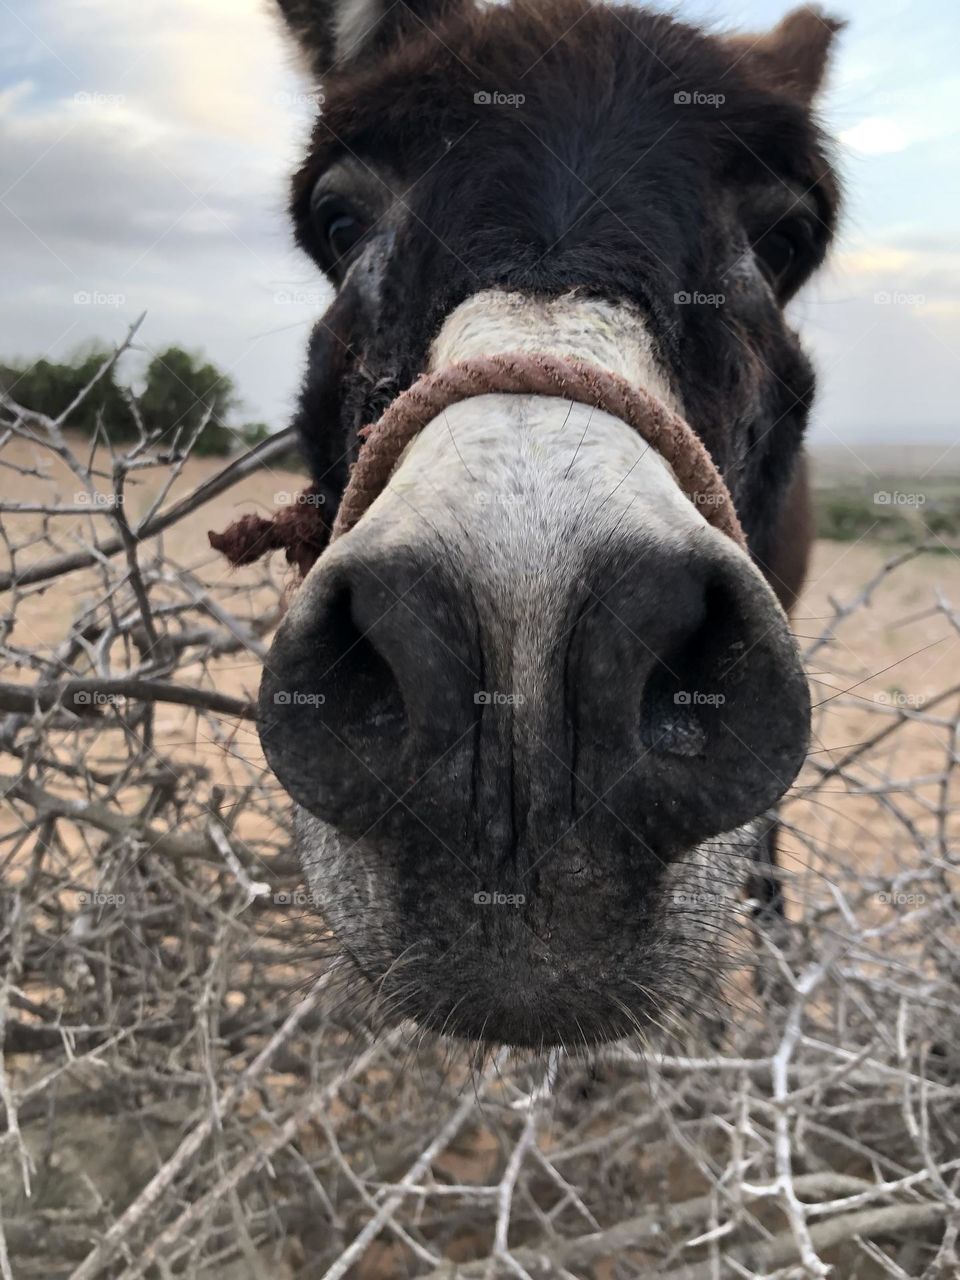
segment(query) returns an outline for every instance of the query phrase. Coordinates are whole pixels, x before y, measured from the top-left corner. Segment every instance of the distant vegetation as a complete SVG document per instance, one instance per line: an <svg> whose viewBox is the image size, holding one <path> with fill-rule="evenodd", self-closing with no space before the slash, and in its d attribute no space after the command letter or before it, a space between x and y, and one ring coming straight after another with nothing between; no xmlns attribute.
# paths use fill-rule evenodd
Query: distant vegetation
<svg viewBox="0 0 960 1280"><path fill-rule="evenodd" d="M139 424L163 449L187 443L208 416L192 452L202 455L223 455L258 444L272 433L265 422L236 422L239 399L234 379L202 355L173 345L155 355L140 376L138 391L122 378L117 364L102 374L90 394L70 413L62 425L91 437L97 433L115 445L137 440ZM848 542L863 540L901 547L927 543L935 550L960 552L960 474L947 474L920 451L916 473L909 472L912 458L905 456L851 466L849 457L814 458L813 497L817 537ZM0 390L31 409L56 419L94 378L113 352L104 344L94 342L60 363L46 359L0 361ZM294 450L275 464L299 471L302 463Z"/></svg>
<svg viewBox="0 0 960 1280"><path fill-rule="evenodd" d="M196 454L223 455L257 442L270 433L265 423L233 423L238 401L234 380L199 353L172 346L154 356L146 368L139 393L121 380L116 364L103 375L90 393L65 420L63 426L91 436L97 433L115 445L138 439L138 421L162 447L189 441L208 416L193 449ZM56 419L92 380L112 353L106 346L93 343L61 363L46 359L0 363L0 388L25 407Z"/></svg>
<svg viewBox="0 0 960 1280"><path fill-rule="evenodd" d="M960 549L960 484L956 477L919 477L900 474L852 480L846 478L838 484L820 482L814 486L814 507L817 536L842 541L866 540L906 546L929 542L936 551L942 541L944 551Z"/></svg>

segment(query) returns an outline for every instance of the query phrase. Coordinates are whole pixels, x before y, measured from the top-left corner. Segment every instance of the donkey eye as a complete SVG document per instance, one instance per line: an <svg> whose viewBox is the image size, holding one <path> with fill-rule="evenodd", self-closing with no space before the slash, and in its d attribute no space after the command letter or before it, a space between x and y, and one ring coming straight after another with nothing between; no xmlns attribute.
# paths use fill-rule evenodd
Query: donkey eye
<svg viewBox="0 0 960 1280"><path fill-rule="evenodd" d="M322 268L335 275L342 273L351 252L369 229L367 219L360 209L345 198L337 194L327 193L315 197L311 202L311 216L315 228Z"/></svg>
<svg viewBox="0 0 960 1280"><path fill-rule="evenodd" d="M754 251L770 283L775 286L781 285L789 276L799 254L799 246L793 233L781 227L775 227L762 236L754 245Z"/></svg>

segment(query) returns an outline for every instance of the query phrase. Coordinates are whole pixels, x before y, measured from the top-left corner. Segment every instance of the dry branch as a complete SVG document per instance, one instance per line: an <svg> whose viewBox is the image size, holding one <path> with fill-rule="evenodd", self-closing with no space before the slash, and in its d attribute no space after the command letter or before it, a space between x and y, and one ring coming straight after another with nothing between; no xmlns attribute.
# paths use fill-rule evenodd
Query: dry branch
<svg viewBox="0 0 960 1280"><path fill-rule="evenodd" d="M0 512L0 533L11 556L0 636L6 668L0 687L3 888L0 903L0 1073L0 1277L324 1277L328 1280L591 1277L608 1261L614 1275L696 1280L907 1275L937 1280L959 1275L960 1133L960 866L955 778L960 756L960 689L943 663L940 688L882 698L850 656L878 598L915 564L915 550L896 557L822 620L807 645L821 683L832 669L846 674L822 689L811 760L786 805L788 925L748 940L741 958L764 965L767 981L758 996L748 971L730 977L731 1010L711 1042L682 1032L612 1046L589 1061L557 1052L545 1060L502 1054L482 1072L473 1059L404 1026L384 1033L300 889L289 841L289 804L263 765L252 722L259 667L283 602L271 565L233 576L206 553L202 510L290 448L285 433L188 488L189 447L166 457L145 437L114 457L79 447L61 425L7 401L0 412L0 461L30 486ZM903 622L960 631L957 610L942 591ZM153 486L138 519L128 502L146 476ZM837 714L857 724L853 741L831 729ZM183 526L194 532L179 557L171 540ZM112 494L97 506L69 494Z"/></svg>

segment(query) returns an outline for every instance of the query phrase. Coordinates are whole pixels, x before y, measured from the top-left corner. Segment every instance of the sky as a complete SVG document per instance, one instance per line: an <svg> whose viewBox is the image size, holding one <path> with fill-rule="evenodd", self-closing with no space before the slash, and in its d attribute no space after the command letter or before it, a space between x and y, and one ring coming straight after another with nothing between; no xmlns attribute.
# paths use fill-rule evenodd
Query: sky
<svg viewBox="0 0 960 1280"><path fill-rule="evenodd" d="M311 115L309 88L266 0L0 0L0 358L63 357L93 337L119 342L136 315L148 313L139 337L144 360L171 343L200 349L233 375L242 396L242 417L284 427L294 402L308 330L331 296L320 274L293 247L284 209L288 174L301 157ZM836 137L849 200L833 260L791 305L791 317L817 361L821 388L810 431L815 444L938 443L960 446L956 408L960 346L960 6L951 0L839 0L827 8L851 24L839 38L821 113ZM774 24L791 6L774 0L682 0L653 6L706 25L759 31Z"/></svg>

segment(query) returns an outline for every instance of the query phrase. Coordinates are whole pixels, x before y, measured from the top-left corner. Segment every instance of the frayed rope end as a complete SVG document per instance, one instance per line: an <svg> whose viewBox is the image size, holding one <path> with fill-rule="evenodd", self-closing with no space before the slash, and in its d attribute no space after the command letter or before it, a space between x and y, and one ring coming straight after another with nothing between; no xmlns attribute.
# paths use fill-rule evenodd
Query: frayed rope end
<svg viewBox="0 0 960 1280"><path fill-rule="evenodd" d="M212 548L226 557L233 566L238 567L254 563L270 551L283 549L288 562L297 569L301 577L305 577L329 542L330 527L321 509L326 497L316 488L310 487L297 494L292 504L277 511L271 519L252 514L244 515L222 532L208 531L208 539Z"/></svg>

